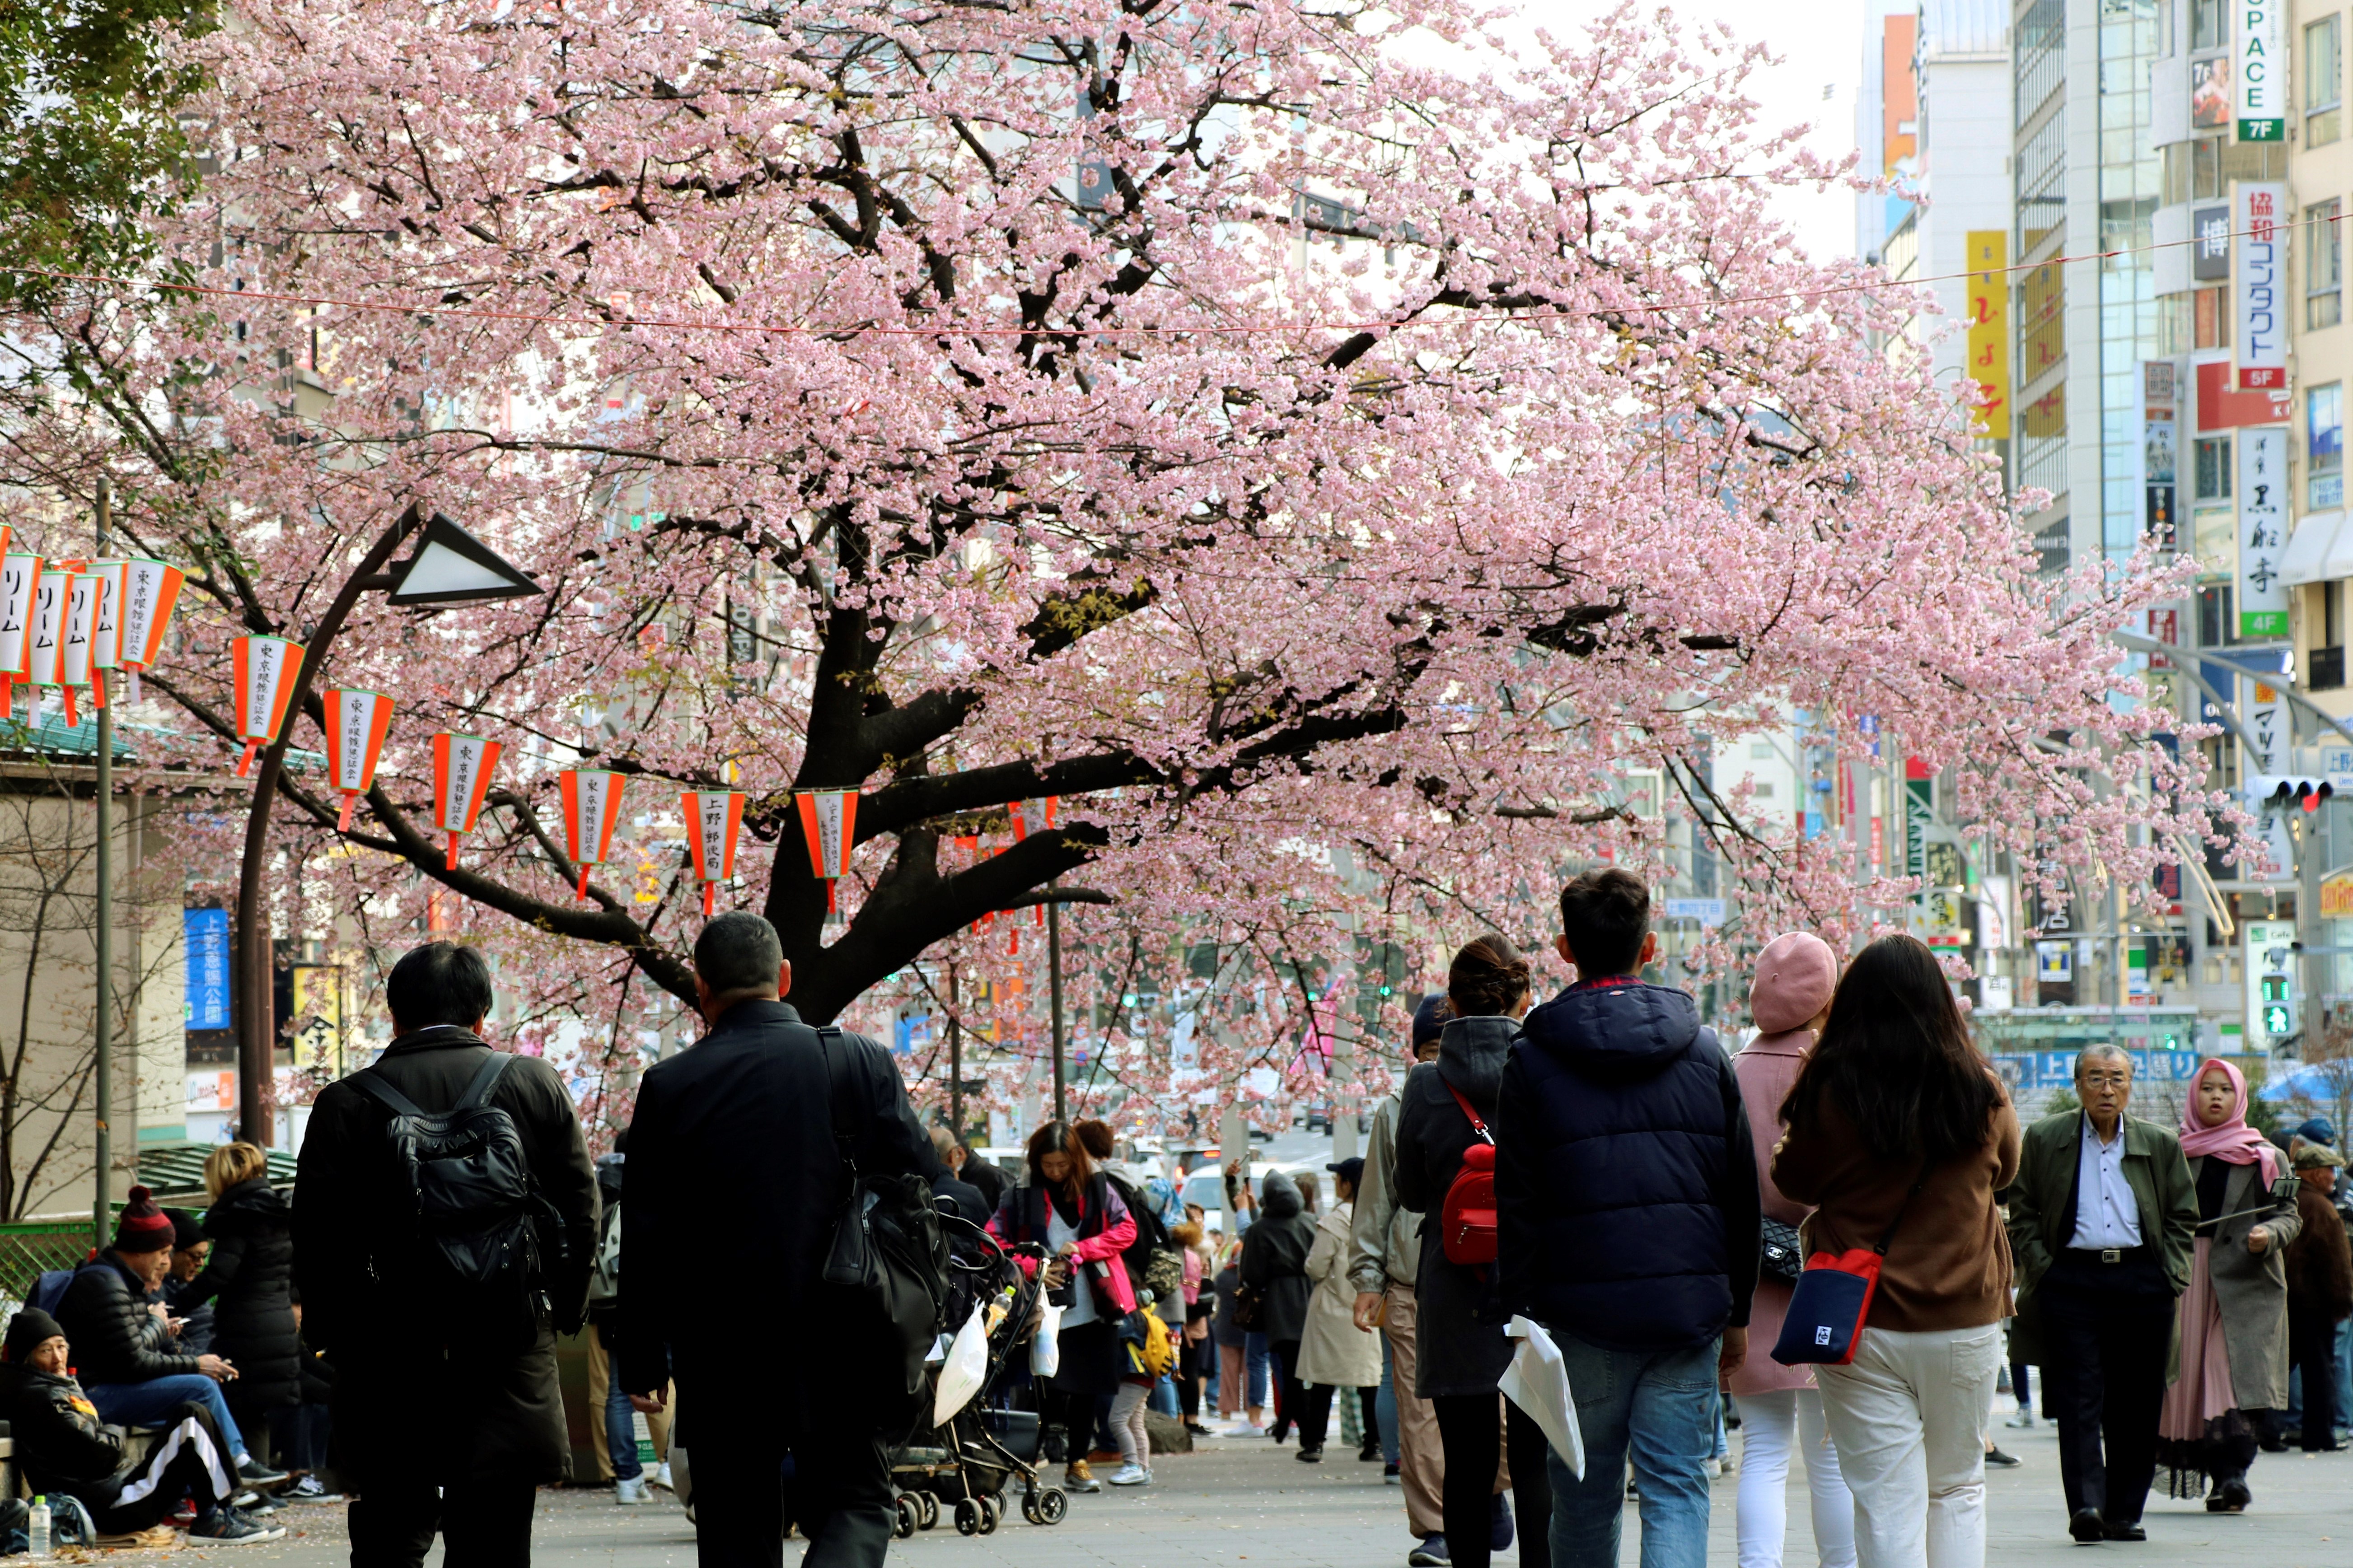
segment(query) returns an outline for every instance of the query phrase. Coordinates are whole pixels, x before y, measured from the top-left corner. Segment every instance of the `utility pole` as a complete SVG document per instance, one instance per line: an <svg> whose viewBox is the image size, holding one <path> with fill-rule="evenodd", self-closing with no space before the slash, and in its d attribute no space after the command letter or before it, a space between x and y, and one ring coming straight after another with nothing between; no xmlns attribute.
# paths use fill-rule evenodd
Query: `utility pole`
<svg viewBox="0 0 2353 1568"><path fill-rule="evenodd" d="M1055 1120L1067 1123L1064 1018L1062 980L1062 954L1059 900L1049 898L1048 911L1050 957L1050 996ZM1058 886L1059 879L1049 884L1050 895Z"/></svg>
<svg viewBox="0 0 2353 1568"><path fill-rule="evenodd" d="M111 1134L112 963L112 718L111 702L98 707L95 767L96 846L95 869L97 880L95 955L97 968L94 1055L94 1182L93 1208L94 1247L106 1247L111 1226ZM108 476L101 471L97 479L95 514L96 558L105 558L111 546L111 497ZM121 612L118 590L117 620Z"/></svg>
<svg viewBox="0 0 2353 1568"><path fill-rule="evenodd" d="M952 957L947 967L948 1039L951 1079L949 1091L950 1130L959 1142L963 1142L965 1125L961 1066L961 1033L956 966Z"/></svg>

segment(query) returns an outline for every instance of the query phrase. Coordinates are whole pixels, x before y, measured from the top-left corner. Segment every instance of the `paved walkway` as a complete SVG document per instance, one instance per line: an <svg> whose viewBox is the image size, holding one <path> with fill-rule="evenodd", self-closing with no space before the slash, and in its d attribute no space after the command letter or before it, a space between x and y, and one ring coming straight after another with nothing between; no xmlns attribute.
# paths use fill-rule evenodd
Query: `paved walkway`
<svg viewBox="0 0 2353 1568"><path fill-rule="evenodd" d="M1409 1544L1397 1489L1381 1485L1378 1468L1343 1456L1312 1468L1262 1440L1214 1443L1197 1455L1163 1457L1153 1488L1074 1499L1069 1521L1055 1528L1029 1526L1014 1514L994 1537L962 1539L947 1525L892 1546L891 1562L903 1568L1401 1568ZM2146 1545L2076 1548L2064 1538L2051 1428L2000 1432L2022 1466L1991 1473L1991 1564L2092 1568L2120 1556L2143 1568L2211 1568L2239 1562L2268 1568L2343 1568L2353 1562L2353 1456L2263 1455L2251 1475L2256 1507L2242 1517L2208 1515L2198 1502L2153 1501ZM543 1493L533 1557L538 1568L692 1568L693 1529L667 1496L646 1509L617 1509L607 1492L579 1489ZM298 1533L272 1545L202 1552L226 1561L337 1568L347 1560L340 1508L319 1506L280 1513ZM1734 1565L1734 1476L1715 1486L1710 1564ZM1789 1568L1812 1568L1802 1482L1792 1478ZM1630 1513L1621 1562L1630 1568L1639 1561L1639 1533ZM788 1563L801 1551L797 1539L786 1546Z"/></svg>

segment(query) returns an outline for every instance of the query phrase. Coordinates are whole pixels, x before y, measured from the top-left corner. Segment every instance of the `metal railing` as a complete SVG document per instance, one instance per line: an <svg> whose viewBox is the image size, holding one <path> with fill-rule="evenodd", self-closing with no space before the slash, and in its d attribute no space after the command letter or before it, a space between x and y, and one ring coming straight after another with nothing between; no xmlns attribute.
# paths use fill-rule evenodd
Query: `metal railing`
<svg viewBox="0 0 2353 1568"><path fill-rule="evenodd" d="M76 1267L90 1256L91 1249L91 1224L86 1216L63 1219L0 1224L0 1295L16 1303L24 1300L41 1272Z"/></svg>

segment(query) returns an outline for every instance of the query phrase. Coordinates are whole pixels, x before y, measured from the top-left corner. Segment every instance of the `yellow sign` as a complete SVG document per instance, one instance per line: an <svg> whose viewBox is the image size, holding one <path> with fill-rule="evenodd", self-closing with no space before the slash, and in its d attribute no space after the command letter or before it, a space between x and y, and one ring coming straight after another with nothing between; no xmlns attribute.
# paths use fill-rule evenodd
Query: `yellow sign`
<svg viewBox="0 0 2353 1568"><path fill-rule="evenodd" d="M2006 230L1969 231L1965 237L1969 263L1969 311L1967 335L1968 374L1984 387L1987 401L1978 413L1987 436L1997 440L2010 437L2011 385L2006 309L2009 287Z"/></svg>
<svg viewBox="0 0 2353 1568"><path fill-rule="evenodd" d="M2321 883L2319 892L2319 911L2321 919L2353 919L2353 867L2327 876Z"/></svg>
<svg viewBox="0 0 2353 1568"><path fill-rule="evenodd" d="M333 966L297 964L291 970L293 1016L300 1023L293 1040L295 1067L325 1069L331 1077L342 1077L344 1069L343 970Z"/></svg>

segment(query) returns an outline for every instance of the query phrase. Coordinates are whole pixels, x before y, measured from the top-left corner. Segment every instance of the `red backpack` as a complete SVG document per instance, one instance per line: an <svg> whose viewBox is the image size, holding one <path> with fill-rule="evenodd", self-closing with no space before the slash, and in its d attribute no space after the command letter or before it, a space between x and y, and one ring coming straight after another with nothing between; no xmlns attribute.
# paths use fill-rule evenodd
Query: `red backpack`
<svg viewBox="0 0 2353 1568"><path fill-rule="evenodd" d="M1482 1142L1470 1143L1463 1152L1462 1164L1444 1196L1440 1216L1442 1247L1446 1258L1456 1265L1482 1267L1495 1262L1498 1253L1498 1219L1494 1181L1495 1145L1490 1131L1468 1100L1450 1084L1446 1086Z"/></svg>

